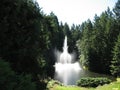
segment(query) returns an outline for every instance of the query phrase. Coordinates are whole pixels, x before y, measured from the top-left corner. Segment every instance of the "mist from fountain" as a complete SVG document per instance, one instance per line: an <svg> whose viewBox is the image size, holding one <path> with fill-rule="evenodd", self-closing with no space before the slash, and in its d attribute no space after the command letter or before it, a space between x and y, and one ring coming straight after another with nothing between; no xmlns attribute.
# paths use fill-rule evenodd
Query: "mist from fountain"
<svg viewBox="0 0 120 90"><path fill-rule="evenodd" d="M75 55L73 54L69 54L68 50L67 41L67 36L65 36L63 48L63 52L62 53L58 51L55 52L57 60L55 64L55 79L59 80L61 82L65 85L75 85L77 80L79 79L81 68L79 62L76 62L72 63L75 58L74 59Z"/></svg>

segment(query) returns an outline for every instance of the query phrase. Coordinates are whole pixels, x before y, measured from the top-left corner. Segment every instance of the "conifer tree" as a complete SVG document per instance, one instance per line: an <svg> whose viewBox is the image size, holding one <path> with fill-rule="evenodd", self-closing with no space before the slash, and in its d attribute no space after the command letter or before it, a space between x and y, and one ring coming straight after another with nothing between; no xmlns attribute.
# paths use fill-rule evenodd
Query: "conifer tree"
<svg viewBox="0 0 120 90"><path fill-rule="evenodd" d="M113 52L113 60L111 62L111 66L110 64L111 69L112 70L110 70L112 75L116 76L120 76L120 34L119 34L117 42L116 41L115 46Z"/></svg>

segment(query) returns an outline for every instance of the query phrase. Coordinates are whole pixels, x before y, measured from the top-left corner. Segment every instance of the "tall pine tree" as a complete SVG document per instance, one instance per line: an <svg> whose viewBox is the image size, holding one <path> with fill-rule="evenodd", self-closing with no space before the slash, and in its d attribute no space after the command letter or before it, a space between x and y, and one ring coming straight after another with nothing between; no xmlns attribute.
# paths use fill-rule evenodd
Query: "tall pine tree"
<svg viewBox="0 0 120 90"><path fill-rule="evenodd" d="M113 52L113 60L111 62L111 66L110 64L111 69L112 70L110 70L112 75L116 76L120 76L120 34L119 34L117 42L116 41L115 46Z"/></svg>

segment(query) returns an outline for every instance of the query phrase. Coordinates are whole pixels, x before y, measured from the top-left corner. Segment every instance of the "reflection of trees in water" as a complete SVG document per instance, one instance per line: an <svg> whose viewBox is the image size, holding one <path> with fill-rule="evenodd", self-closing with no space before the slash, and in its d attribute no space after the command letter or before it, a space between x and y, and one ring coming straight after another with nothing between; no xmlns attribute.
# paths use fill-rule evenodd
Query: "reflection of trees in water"
<svg viewBox="0 0 120 90"><path fill-rule="evenodd" d="M80 78L85 77L107 77L111 79L114 79L114 77L104 74L103 74L92 72L88 70L81 70L80 74Z"/></svg>

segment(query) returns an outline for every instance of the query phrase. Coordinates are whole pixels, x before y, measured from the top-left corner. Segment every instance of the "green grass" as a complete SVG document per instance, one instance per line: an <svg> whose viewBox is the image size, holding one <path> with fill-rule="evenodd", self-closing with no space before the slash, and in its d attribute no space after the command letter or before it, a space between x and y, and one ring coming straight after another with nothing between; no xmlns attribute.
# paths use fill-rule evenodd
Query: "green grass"
<svg viewBox="0 0 120 90"><path fill-rule="evenodd" d="M111 84L106 85L97 87L95 90L120 90L120 77L119 79L118 77L116 82L112 82Z"/></svg>
<svg viewBox="0 0 120 90"><path fill-rule="evenodd" d="M55 90L95 90L91 88L88 88L90 89L81 87L73 86L56 86L52 89Z"/></svg>
<svg viewBox="0 0 120 90"><path fill-rule="evenodd" d="M97 87L95 90L120 90L120 82L116 82L106 85Z"/></svg>
<svg viewBox="0 0 120 90"><path fill-rule="evenodd" d="M119 79L118 77L116 82L113 82L109 84L101 86L99 86L95 88L86 88L74 86L62 86L58 85L52 86L54 87L48 90L120 90L120 77Z"/></svg>

